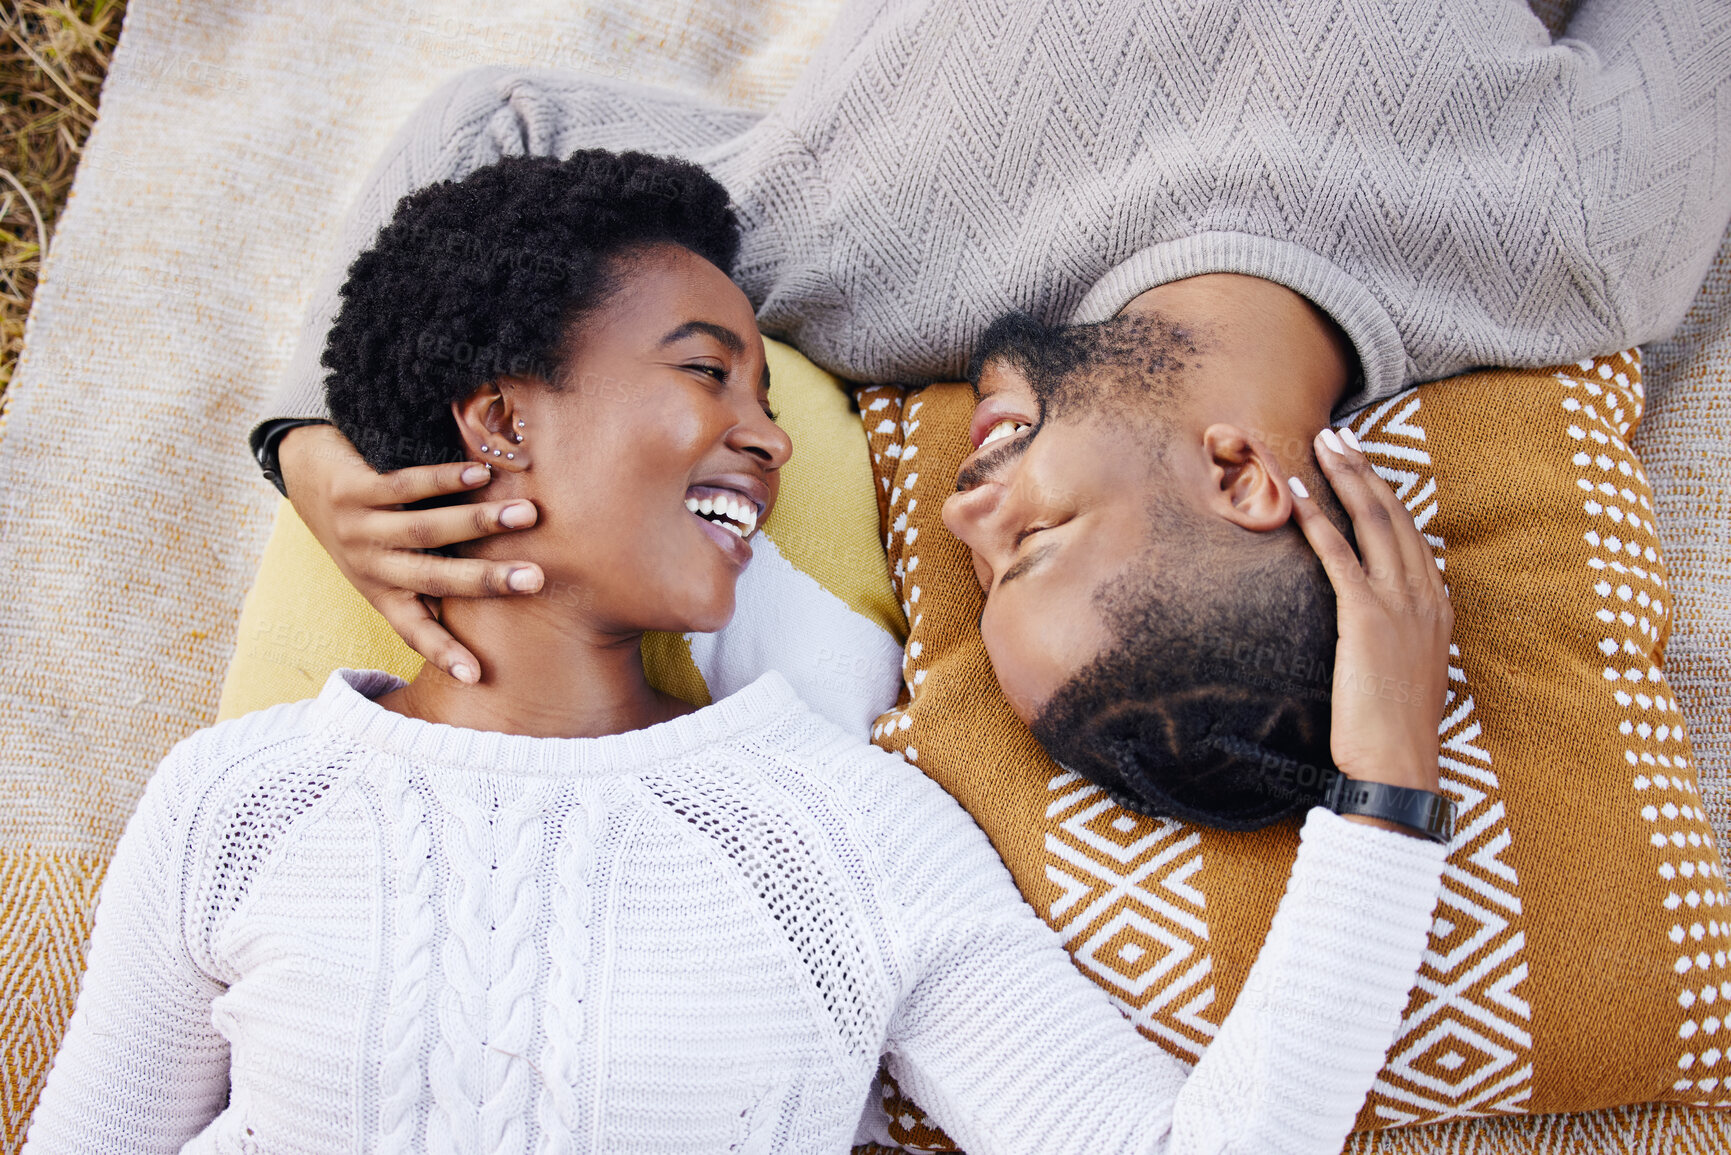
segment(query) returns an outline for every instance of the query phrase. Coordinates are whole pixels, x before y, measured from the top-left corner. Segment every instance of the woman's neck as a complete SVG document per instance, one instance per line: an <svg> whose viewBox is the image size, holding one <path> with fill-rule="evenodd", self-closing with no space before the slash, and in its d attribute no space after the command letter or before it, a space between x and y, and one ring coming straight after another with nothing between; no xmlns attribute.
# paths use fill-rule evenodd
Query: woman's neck
<svg viewBox="0 0 1731 1155"><path fill-rule="evenodd" d="M641 660L641 633L605 635L573 619L568 610L544 598L447 599L441 621L481 662L482 678L476 685L462 684L429 662L411 684L381 697L378 704L399 714L465 728L538 737L596 737L636 730L689 713L694 707L649 686Z"/></svg>

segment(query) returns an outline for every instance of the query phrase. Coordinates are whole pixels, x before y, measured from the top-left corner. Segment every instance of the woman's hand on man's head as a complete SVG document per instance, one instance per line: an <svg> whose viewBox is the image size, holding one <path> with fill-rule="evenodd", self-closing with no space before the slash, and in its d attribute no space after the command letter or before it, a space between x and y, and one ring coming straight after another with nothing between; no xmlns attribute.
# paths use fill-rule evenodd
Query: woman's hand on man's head
<svg viewBox="0 0 1731 1155"><path fill-rule="evenodd" d="M460 681L472 683L480 678L480 662L439 623L437 600L444 597L483 597L531 594L540 591L545 577L534 564L446 557L426 551L534 525L538 516L534 504L526 500L470 503L413 511L402 507L432 498L482 489L492 478L485 466L470 461L422 466L376 474L342 433L331 425L310 425L290 430L279 444L279 462L286 490L298 514L343 573L413 650Z"/></svg>
<svg viewBox="0 0 1731 1155"><path fill-rule="evenodd" d="M1299 484L1294 484L1294 516L1323 563L1336 595L1338 633L1331 713L1331 752L1338 769L1351 778L1435 791L1439 789L1439 727L1446 699L1452 608L1434 554L1404 505L1372 468L1349 431L1343 436L1325 428L1315 439L1316 459L1351 521L1357 548L1346 540Z"/></svg>

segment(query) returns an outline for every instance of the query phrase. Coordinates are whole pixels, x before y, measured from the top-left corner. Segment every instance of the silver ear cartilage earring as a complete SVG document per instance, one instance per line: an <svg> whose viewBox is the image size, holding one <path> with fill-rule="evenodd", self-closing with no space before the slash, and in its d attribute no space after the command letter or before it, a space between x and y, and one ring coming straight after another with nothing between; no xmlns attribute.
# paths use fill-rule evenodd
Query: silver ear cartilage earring
<svg viewBox="0 0 1731 1155"><path fill-rule="evenodd" d="M480 445L480 451L483 453L489 452L489 447L485 444Z"/></svg>
<svg viewBox="0 0 1731 1155"><path fill-rule="evenodd" d="M494 456L500 456L502 451L495 449L492 452Z"/></svg>
<svg viewBox="0 0 1731 1155"><path fill-rule="evenodd" d="M521 419L516 422L518 428L525 428L525 422Z"/></svg>
<svg viewBox="0 0 1731 1155"><path fill-rule="evenodd" d="M509 452L505 455L507 459L514 459L514 453L509 453Z"/></svg>

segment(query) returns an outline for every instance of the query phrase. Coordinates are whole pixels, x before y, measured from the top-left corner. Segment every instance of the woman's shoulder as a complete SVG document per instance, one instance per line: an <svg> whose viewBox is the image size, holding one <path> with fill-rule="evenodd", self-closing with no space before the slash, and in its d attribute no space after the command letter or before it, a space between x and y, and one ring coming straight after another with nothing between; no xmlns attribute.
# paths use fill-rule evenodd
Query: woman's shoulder
<svg viewBox="0 0 1731 1155"><path fill-rule="evenodd" d="M309 779L330 779L354 760L334 757L333 745L343 745L332 727L332 695L355 693L352 676L340 686L335 674L323 693L317 698L276 705L206 727L178 742L161 761L146 790L170 813L190 821L199 816L208 835L212 820L232 815L237 807L256 809L281 794L285 799L305 795Z"/></svg>
<svg viewBox="0 0 1731 1155"><path fill-rule="evenodd" d="M177 793L189 791L201 794L242 766L260 767L275 758L290 757L316 729L313 721L318 699L309 699L265 708L237 718L221 721L195 732L176 743L161 762L152 785L175 786Z"/></svg>

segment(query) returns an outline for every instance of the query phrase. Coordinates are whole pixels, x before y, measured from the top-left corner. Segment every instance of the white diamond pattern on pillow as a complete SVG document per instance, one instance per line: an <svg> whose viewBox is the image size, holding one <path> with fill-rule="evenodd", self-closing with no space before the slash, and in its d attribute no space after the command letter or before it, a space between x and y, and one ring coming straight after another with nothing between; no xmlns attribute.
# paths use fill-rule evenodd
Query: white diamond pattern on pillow
<svg viewBox="0 0 1731 1155"><path fill-rule="evenodd" d="M1046 814L1059 824L1046 834L1046 877L1063 892L1045 913L1078 963L1100 983L1142 1033L1161 1039L1194 1063L1219 1028L1204 895L1188 882L1204 865L1198 836L1181 822L1137 816L1114 804L1099 787L1067 771L1047 783L1053 797Z"/></svg>
<svg viewBox="0 0 1731 1155"><path fill-rule="evenodd" d="M1525 934L1510 921L1522 911L1516 871L1501 855L1512 839L1490 754L1476 742L1481 730L1457 646L1451 645L1448 699L1440 729L1443 788L1457 802L1456 834L1438 903L1432 941L1415 985L1415 995L1370 1101L1378 1117L1397 1124L1428 1117L1444 1118L1520 1111L1531 1090L1531 1008L1519 993L1527 974ZM1392 486L1437 554L1439 566L1447 573L1447 544L1433 525L1438 509L1438 486L1420 417L1421 397L1404 392L1348 422L1380 476Z"/></svg>

